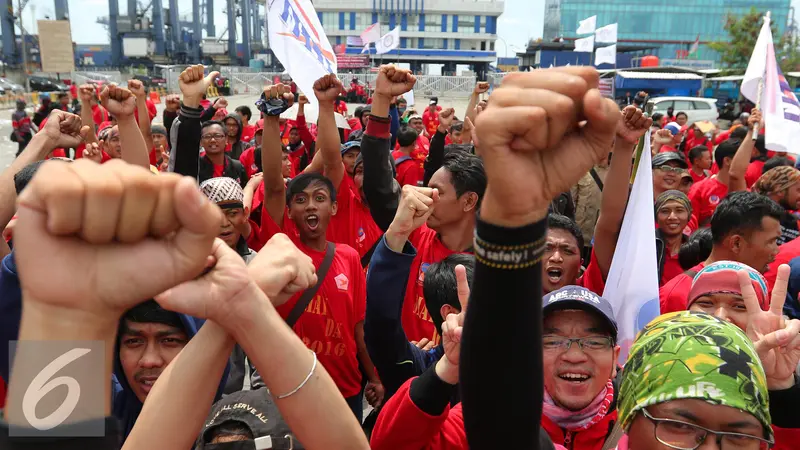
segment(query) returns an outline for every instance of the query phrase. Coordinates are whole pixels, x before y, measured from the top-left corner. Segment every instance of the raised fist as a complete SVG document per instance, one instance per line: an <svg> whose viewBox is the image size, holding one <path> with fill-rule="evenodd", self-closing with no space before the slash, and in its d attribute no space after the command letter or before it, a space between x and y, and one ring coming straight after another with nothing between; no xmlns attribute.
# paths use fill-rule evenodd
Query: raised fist
<svg viewBox="0 0 800 450"><path fill-rule="evenodd" d="M58 109L55 109L50 112L46 123L40 132L44 134L51 149L58 148L75 148L79 146L83 140L81 133L81 117Z"/></svg>
<svg viewBox="0 0 800 450"><path fill-rule="evenodd" d="M171 94L164 97L165 110L172 112L177 112L180 108L180 96L177 94Z"/></svg>
<svg viewBox="0 0 800 450"><path fill-rule="evenodd" d="M62 311L76 311L108 321L114 326L125 310L174 286L198 276L204 268L221 220L221 211L200 192L194 179L173 174L154 175L145 169L115 159L100 166L91 161L78 160L70 164L45 162L18 200L19 227L15 231L15 250L25 300Z"/></svg>
<svg viewBox="0 0 800 450"><path fill-rule="evenodd" d="M396 67L392 65L383 65L380 68L377 76L375 94L389 98L404 94L412 90L416 82L416 77L412 74L410 70L402 69Z"/></svg>
<svg viewBox="0 0 800 450"><path fill-rule="evenodd" d="M91 143L87 143L82 155L84 159L87 159L99 164L102 163L102 152L97 142L93 142Z"/></svg>
<svg viewBox="0 0 800 450"><path fill-rule="evenodd" d="M315 81L313 87L315 96L319 101L321 107L323 104L332 106L343 90L343 86L340 80L336 76L335 74L328 74Z"/></svg>
<svg viewBox="0 0 800 450"><path fill-rule="evenodd" d="M424 224L433 212L435 205L439 198L439 194L438 189L405 185L402 189L400 201L396 214L390 226L390 230L397 235L405 235L409 234Z"/></svg>
<svg viewBox="0 0 800 450"><path fill-rule="evenodd" d="M479 95L483 93L488 92L489 88L489 83L487 82L478 82L475 87L473 93Z"/></svg>
<svg viewBox="0 0 800 450"><path fill-rule="evenodd" d="M454 121L455 117L455 112L454 108L446 108L439 112L439 126L438 128L440 132L446 133L449 131L450 127Z"/></svg>
<svg viewBox="0 0 800 450"><path fill-rule="evenodd" d="M279 82L278 84L265 87L263 91L264 95L268 101L270 99L275 99L282 98L286 101L289 107L293 106L294 100L294 96L291 91L291 87L289 85L285 85ZM280 116L266 116L265 119L271 119L278 120Z"/></svg>
<svg viewBox="0 0 800 450"><path fill-rule="evenodd" d="M133 115L136 109L135 98L133 94L127 89L112 84L105 87L101 93L100 98L102 106L111 114L119 120Z"/></svg>
<svg viewBox="0 0 800 450"><path fill-rule="evenodd" d="M296 293L312 287L317 281L316 270L311 258L299 250L286 235L278 233L273 236L249 264L247 269L255 283L267 296L276 307L285 303Z"/></svg>
<svg viewBox="0 0 800 450"><path fill-rule="evenodd" d="M82 103L88 103L94 98L96 94L96 90L94 86L90 84L84 84L79 86L79 98Z"/></svg>
<svg viewBox="0 0 800 450"><path fill-rule="evenodd" d="M621 113L621 119L617 124L617 136L632 144L636 144L641 136L648 132L653 122L652 118L647 117L640 109L633 105L628 105Z"/></svg>
<svg viewBox="0 0 800 450"><path fill-rule="evenodd" d="M179 87L184 96L192 99L198 102L207 91L215 79L219 76L219 72L215 71L211 72L206 76L204 74L204 66L200 64L189 67L182 72L179 77Z"/></svg>
<svg viewBox="0 0 800 450"><path fill-rule="evenodd" d="M559 193L569 190L592 166L607 156L611 149L620 115L617 105L611 100L603 98L598 90L599 78L597 71L590 67L569 67L510 74L504 78L502 86L494 90L487 108L476 118L475 124L488 181L482 209L482 216L499 225L519 226L538 221L546 215L549 204Z"/></svg>
<svg viewBox="0 0 800 450"><path fill-rule="evenodd" d="M661 129L656 131L654 139L656 143L665 144L669 144L673 141L673 136L670 130L666 129Z"/></svg>
<svg viewBox="0 0 800 450"><path fill-rule="evenodd" d="M227 108L229 104L226 98L224 97L218 97L214 102L213 104L215 109L223 109Z"/></svg>
<svg viewBox="0 0 800 450"><path fill-rule="evenodd" d="M304 94L300 94L298 97L298 104L301 106L303 106L310 103L308 99Z"/></svg>
<svg viewBox="0 0 800 450"><path fill-rule="evenodd" d="M145 88L143 84L140 80L132 79L127 82L128 89L139 99L145 100L147 95Z"/></svg>

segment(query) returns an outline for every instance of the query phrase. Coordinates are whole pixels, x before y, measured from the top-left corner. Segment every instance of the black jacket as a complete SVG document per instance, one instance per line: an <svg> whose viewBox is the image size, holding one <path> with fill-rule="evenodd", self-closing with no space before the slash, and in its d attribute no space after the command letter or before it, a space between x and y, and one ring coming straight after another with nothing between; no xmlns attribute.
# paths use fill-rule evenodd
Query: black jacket
<svg viewBox="0 0 800 450"><path fill-rule="evenodd" d="M176 149L170 154L169 171L197 178L199 184L213 177L213 164L207 156L199 157L201 130L200 116L203 108L192 108L182 105L179 115L172 124L170 135L171 143L171 148ZM247 184L248 178L246 171L240 162L231 158L226 154L222 176L233 178L243 187Z"/></svg>
<svg viewBox="0 0 800 450"><path fill-rule="evenodd" d="M232 146L231 151L227 153L231 158L238 161L241 155L246 149L250 147L249 143L242 142L241 139L243 132L243 126L240 118L238 114L232 113L226 116L223 120L223 124L229 119L234 119L238 125L237 140ZM227 133L227 126L226 131Z"/></svg>

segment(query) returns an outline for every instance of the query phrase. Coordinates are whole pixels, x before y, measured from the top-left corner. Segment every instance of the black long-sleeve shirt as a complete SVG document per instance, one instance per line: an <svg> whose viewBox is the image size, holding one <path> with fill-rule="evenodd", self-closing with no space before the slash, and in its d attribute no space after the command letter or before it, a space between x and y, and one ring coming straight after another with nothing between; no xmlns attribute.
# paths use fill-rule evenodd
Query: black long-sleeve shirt
<svg viewBox="0 0 800 450"><path fill-rule="evenodd" d="M443 165L446 134L437 130L430 142L429 153L424 164L424 173L423 186L428 186L433 174Z"/></svg>
<svg viewBox="0 0 800 450"><path fill-rule="evenodd" d="M394 178L390 145L390 118L371 115L362 138L361 153L363 157L364 170L363 189L371 214L376 223L381 230L386 231L393 221L399 204L401 188Z"/></svg>
<svg viewBox="0 0 800 450"><path fill-rule="evenodd" d="M482 250L481 241L496 246L514 246L537 243L532 249L535 253L543 247L546 230L546 220L519 228L508 228L492 225L479 219L476 224L476 268L463 332L460 357L460 378L465 428L471 450L493 450L498 448L498 430L502 430L502 441L512 443L514 448L537 450L541 448L539 428L533 425L541 418L543 397L542 336L542 289L540 260L526 268L504 269L496 268L481 255ZM487 364L491 361L503 363Z"/></svg>

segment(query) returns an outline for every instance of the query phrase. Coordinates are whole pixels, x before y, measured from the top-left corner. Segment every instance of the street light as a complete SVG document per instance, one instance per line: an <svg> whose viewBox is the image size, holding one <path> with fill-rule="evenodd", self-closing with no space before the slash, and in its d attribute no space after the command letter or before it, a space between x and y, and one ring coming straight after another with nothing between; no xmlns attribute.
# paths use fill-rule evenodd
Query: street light
<svg viewBox="0 0 800 450"><path fill-rule="evenodd" d="M504 43L505 51L504 56L507 57L508 57L508 47L507 42L503 38L498 35L497 38L499 40L503 42Z"/></svg>

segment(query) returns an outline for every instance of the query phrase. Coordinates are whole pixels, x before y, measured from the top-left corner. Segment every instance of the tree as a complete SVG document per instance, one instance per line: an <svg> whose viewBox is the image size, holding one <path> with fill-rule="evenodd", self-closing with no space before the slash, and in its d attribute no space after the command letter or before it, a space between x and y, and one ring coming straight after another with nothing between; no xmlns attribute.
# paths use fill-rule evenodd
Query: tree
<svg viewBox="0 0 800 450"><path fill-rule="evenodd" d="M709 43L710 48L720 53L723 66L727 68L729 72L743 72L747 66L762 26L764 13L757 10L753 7L747 14L739 17L731 14L727 15L724 27L729 36L729 40ZM798 48L800 41L788 32L775 42L775 50L781 69L784 73L796 70L800 64L800 52ZM773 39L778 35L776 24L773 20L771 27Z"/></svg>

